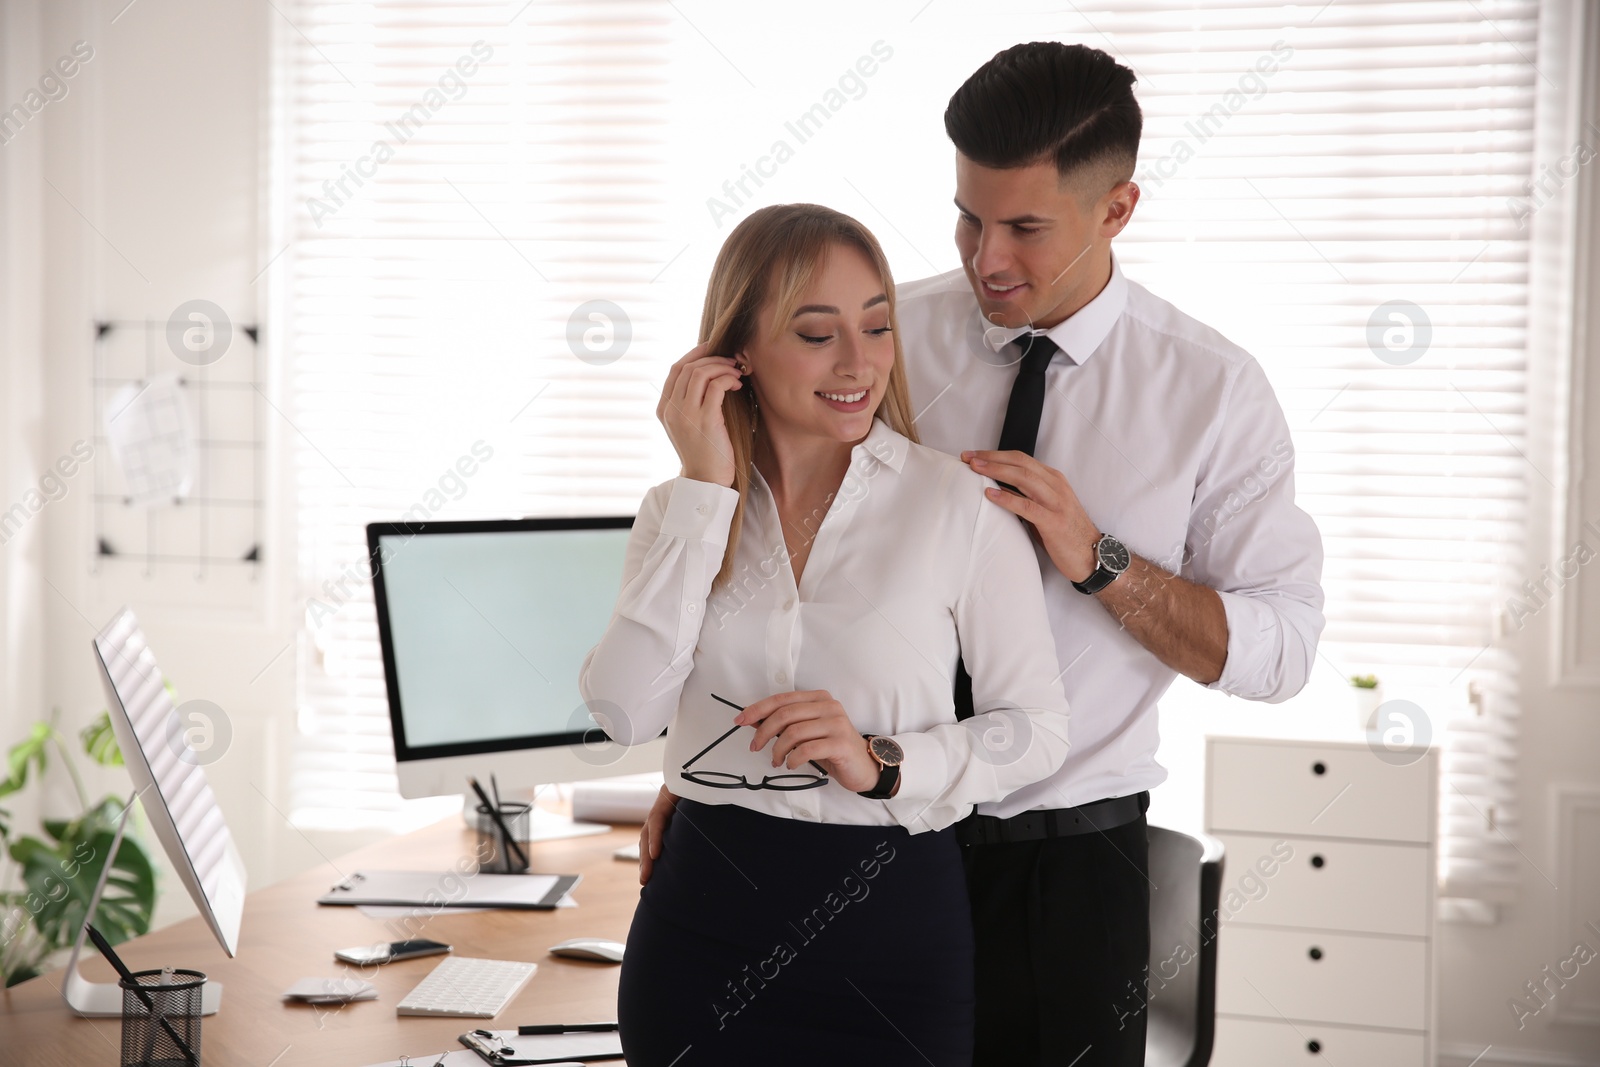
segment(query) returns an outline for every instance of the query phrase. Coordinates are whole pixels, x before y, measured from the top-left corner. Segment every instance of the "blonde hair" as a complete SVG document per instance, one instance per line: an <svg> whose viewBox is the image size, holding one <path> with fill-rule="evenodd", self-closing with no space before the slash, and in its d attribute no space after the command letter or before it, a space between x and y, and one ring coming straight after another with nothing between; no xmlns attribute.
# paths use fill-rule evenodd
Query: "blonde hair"
<svg viewBox="0 0 1600 1067"><path fill-rule="evenodd" d="M762 310L771 302L777 310L776 323L786 323L830 251L838 246L858 248L874 266L884 285L895 356L883 399L873 415L912 441L917 440L896 319L895 291L889 264L873 234L856 219L815 204L771 205L753 212L734 228L719 252L707 289L700 329L700 343L709 343L712 355L735 356L756 337L762 323ZM725 394L722 411L732 446L735 490L739 493L723 561L712 587L725 583L731 575L749 489L757 437L764 432L751 383Z"/></svg>

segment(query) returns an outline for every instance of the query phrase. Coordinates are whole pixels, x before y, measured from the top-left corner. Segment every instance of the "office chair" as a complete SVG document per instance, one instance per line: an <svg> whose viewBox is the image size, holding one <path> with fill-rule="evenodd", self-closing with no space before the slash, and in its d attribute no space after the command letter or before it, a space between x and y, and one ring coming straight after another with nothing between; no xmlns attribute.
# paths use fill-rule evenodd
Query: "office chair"
<svg viewBox="0 0 1600 1067"><path fill-rule="evenodd" d="M1151 952L1147 982L1147 1012L1146 1067L1205 1067L1211 1059L1215 1027L1218 915L1225 849L1220 841L1208 836L1193 836L1153 825L1148 830L1151 889Z"/></svg>

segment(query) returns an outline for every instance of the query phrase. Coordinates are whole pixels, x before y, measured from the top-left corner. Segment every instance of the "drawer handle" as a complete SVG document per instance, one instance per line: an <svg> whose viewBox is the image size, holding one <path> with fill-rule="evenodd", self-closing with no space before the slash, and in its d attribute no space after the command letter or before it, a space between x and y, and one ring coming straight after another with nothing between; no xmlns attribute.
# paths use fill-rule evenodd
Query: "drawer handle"
<svg viewBox="0 0 1600 1067"><path fill-rule="evenodd" d="M1310 859L1311 866L1316 869L1320 869L1325 866L1325 858L1320 854L1314 854Z"/></svg>
<svg viewBox="0 0 1600 1067"><path fill-rule="evenodd" d="M1312 1054L1319 1054L1322 1046L1318 1040L1314 1039L1307 1042L1307 1051Z"/></svg>
<svg viewBox="0 0 1600 1067"><path fill-rule="evenodd" d="M1311 960L1318 961L1323 957L1323 953L1320 947L1312 946L1309 950L1308 954Z"/></svg>
<svg viewBox="0 0 1600 1067"><path fill-rule="evenodd" d="M1327 769L1325 764L1321 761L1315 761L1312 766L1312 770L1314 774L1320 776L1325 774Z"/></svg>

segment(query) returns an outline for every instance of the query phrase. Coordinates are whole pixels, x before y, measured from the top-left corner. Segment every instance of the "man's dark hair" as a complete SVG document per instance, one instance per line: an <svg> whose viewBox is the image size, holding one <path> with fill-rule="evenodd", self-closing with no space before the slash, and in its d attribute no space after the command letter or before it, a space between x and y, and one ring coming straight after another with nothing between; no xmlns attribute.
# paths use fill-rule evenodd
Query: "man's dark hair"
<svg viewBox="0 0 1600 1067"><path fill-rule="evenodd" d="M1078 44L1035 42L1019 44L998 53L970 76L949 100L944 118L945 130L960 153L983 167L1010 169L1053 160L1062 178L1086 166L1112 162L1125 165L1129 177L1137 158L1143 113L1133 95L1134 74L1103 51Z"/></svg>

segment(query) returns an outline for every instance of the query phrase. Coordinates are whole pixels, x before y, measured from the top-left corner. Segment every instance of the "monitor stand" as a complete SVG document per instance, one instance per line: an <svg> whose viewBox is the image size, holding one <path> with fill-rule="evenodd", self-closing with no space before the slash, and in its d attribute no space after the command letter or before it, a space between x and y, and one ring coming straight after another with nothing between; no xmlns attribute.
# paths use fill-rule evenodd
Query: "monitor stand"
<svg viewBox="0 0 1600 1067"><path fill-rule="evenodd" d="M121 843L134 800L138 797L137 791L129 797L118 823L106 860L87 908L85 924L80 927L66 970L62 992L64 1000L76 1014L86 1017L120 1017L123 1013L123 991L117 982L99 983L88 980L79 971L79 960L85 944L88 926L95 914ZM202 988L201 1015L213 1015L219 1010L223 984L208 978Z"/></svg>
<svg viewBox="0 0 1600 1067"><path fill-rule="evenodd" d="M529 833L525 839L519 839L527 843L590 836L609 832L613 828L606 824L575 820L567 815L541 808L535 801L541 787L507 790L501 799L525 802L532 805L529 815ZM476 828L476 812L479 802L475 794L469 791L463 795L462 818L469 828Z"/></svg>

